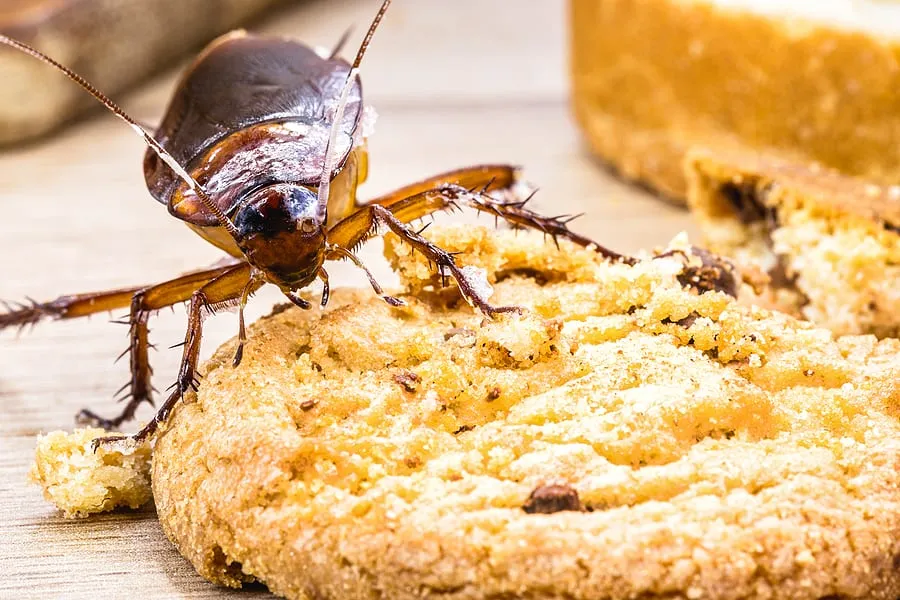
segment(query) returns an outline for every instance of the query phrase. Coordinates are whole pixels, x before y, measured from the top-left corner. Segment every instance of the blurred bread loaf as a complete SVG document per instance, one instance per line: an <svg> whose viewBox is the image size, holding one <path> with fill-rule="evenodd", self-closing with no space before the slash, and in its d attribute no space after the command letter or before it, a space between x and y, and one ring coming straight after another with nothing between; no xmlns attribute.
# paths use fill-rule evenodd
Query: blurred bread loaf
<svg viewBox="0 0 900 600"><path fill-rule="evenodd" d="M108 95L113 95L169 63L182 54L201 47L207 41L283 0L14 0L0 3L0 32L36 47L77 72ZM87 94L63 76L32 58L0 46L0 146L44 134L93 103Z"/></svg>
<svg viewBox="0 0 900 600"><path fill-rule="evenodd" d="M686 184L681 163L687 149L699 146L715 151L724 145L736 144L771 151L805 162L814 162L882 184L900 183L900 2L893 0L792 0L571 0L573 98L575 113L594 152L626 176L643 182L679 202L685 198Z"/></svg>

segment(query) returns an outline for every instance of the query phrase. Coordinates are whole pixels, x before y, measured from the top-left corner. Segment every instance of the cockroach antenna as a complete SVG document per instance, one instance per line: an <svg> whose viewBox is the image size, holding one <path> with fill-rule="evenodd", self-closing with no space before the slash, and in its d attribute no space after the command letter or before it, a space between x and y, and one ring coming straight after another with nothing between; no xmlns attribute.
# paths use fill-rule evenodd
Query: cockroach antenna
<svg viewBox="0 0 900 600"><path fill-rule="evenodd" d="M29 45L0 34L0 43L14 48L39 60L63 73L70 79L79 85L119 118L126 122L165 163L179 176L198 197L206 208L213 214L219 223L223 227L234 237L238 236L237 228L224 213L205 192L197 181L179 164L175 158L164 149L162 145L121 108L80 75Z"/></svg>
<svg viewBox="0 0 900 600"><path fill-rule="evenodd" d="M335 146L340 128L349 91L358 75L360 63L378 26L392 1L384 0L379 10L375 16L359 48L342 90L325 150L324 164L317 195L318 210L321 221L325 221L330 188L331 175L336 161L336 153Z"/></svg>

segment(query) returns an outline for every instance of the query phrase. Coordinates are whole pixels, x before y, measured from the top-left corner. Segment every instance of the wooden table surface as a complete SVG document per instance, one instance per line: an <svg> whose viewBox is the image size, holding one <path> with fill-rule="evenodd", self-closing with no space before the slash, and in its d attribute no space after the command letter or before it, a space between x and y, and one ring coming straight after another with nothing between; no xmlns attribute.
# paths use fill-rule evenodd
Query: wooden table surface
<svg viewBox="0 0 900 600"><path fill-rule="evenodd" d="M566 15L564 1L524 2L517 0L397 0L375 38L362 68L366 98L380 113L371 145L370 179L362 191L369 196L449 168L481 162L512 162L525 166L528 179L541 188L536 204L551 213L586 212L576 227L612 248L626 251L664 243L676 232L692 228L687 214L613 178L585 152L567 105ZM190 598L235 596L202 580L165 539L152 509L107 515L79 521L64 520L26 480L38 432L73 428L73 415L85 405L111 415L116 409L111 395L127 378L127 365L113 362L126 343L125 328L100 315L86 320L42 324L30 333L0 335L0 522L0 598L109 597ZM0 297L50 299L59 294L154 282L216 261L218 253L167 214L145 191L141 172L142 142L117 120L105 115L89 119L42 143L0 155L0 249L3 255ZM260 23L256 29L295 36L309 43L330 46L350 24L356 25L352 50L378 4L375 0L303 2ZM143 122L157 121L174 84L175 71L120 99L127 110ZM183 337L184 311L165 312L151 322L152 338L162 350ZM236 317L229 312L208 321L205 354L236 333ZM181 351L161 350L153 357L159 389L169 386ZM386 283L393 281L376 240L362 255ZM270 289L255 299L248 313L253 318L266 312L279 295ZM363 285L356 272L332 268L332 282ZM260 586L240 597L262 597L268 593Z"/></svg>

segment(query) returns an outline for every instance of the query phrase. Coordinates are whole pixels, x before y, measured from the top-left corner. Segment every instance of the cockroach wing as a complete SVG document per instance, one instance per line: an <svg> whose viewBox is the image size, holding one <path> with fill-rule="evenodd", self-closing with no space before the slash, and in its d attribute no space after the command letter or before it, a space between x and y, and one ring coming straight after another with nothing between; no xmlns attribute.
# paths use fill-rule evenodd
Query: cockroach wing
<svg viewBox="0 0 900 600"><path fill-rule="evenodd" d="M223 36L213 42L199 55L180 82L156 134L163 147L193 175L200 159L215 155L210 150L219 149L234 159L229 165L220 161L222 172L201 173L200 182L226 214L247 188L277 180L317 185L324 165L326 141L350 67L344 60L322 58L307 46L288 39L252 36L240 31ZM342 120L335 171L342 169L350 150L363 112L361 84L357 81L350 91ZM149 150L144 159L145 179L151 194L160 202L168 205L182 181ZM277 138L271 140L240 134L265 123L285 123ZM175 214L197 224L213 224L212 215L200 207L193 215Z"/></svg>

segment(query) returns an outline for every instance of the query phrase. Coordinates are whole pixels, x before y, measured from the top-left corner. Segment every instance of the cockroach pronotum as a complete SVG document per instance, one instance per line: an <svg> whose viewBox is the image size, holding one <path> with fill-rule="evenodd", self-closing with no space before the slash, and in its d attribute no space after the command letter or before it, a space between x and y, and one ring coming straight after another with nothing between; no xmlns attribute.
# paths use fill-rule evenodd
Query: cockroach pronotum
<svg viewBox="0 0 900 600"><path fill-rule="evenodd" d="M311 304L297 293L318 279L324 284L321 305L327 304L329 283L324 261L348 260L365 272L374 291L392 306L403 301L386 294L353 250L385 228L396 234L455 281L464 299L487 316L519 310L515 307L491 305L468 273L458 267L452 254L425 239L408 224L425 216L462 205L502 218L516 227L528 227L593 248L610 259L628 260L567 228L568 217L544 217L525 207L525 201L512 193L519 169L508 165L480 165L442 173L361 204L355 193L367 175L365 116L358 66L391 0L384 0L351 64L337 57L341 43L326 57L297 41L232 32L209 43L183 75L154 136L82 77L32 47L0 34L0 41L61 71L126 123L145 141L144 176L151 195L194 231L229 255L228 262L154 285L62 296L49 302L19 304L0 315L0 329L33 324L45 319L67 319L129 307L131 381L123 388L128 398L120 415L107 420L85 409L78 416L79 421L112 429L133 418L141 403L153 403L149 361L148 320L153 311L188 301L188 322L177 381L153 418L136 435L99 438L95 444L117 441L139 442L151 437L183 395L196 384L203 318L218 307L237 306L239 313L239 341L233 364L239 365L246 337L243 310L251 294L267 282L276 285L293 304L308 310Z"/></svg>

